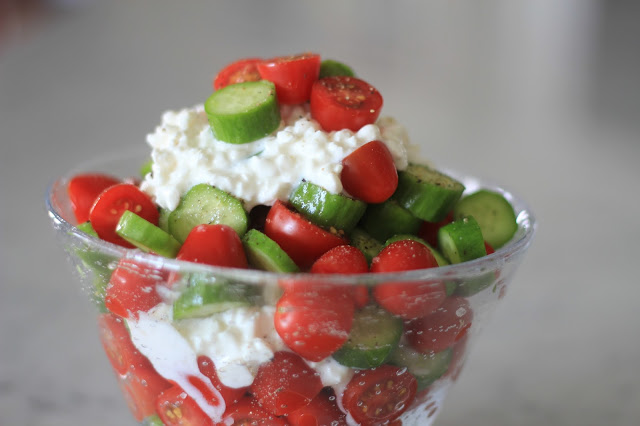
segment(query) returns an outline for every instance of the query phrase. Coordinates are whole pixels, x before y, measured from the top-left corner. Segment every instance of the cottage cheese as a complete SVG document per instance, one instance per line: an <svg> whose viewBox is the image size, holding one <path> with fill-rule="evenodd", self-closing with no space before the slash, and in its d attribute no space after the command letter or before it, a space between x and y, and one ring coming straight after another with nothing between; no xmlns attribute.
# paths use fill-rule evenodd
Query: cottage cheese
<svg viewBox="0 0 640 426"><path fill-rule="evenodd" d="M152 147L153 171L145 177L140 189L151 195L156 203L165 209L174 210L178 204L181 196L196 184L207 183L230 193L243 201L247 210L258 204L271 205L277 199L285 200L303 178L334 193L343 193L340 177L342 159L361 146L373 140L379 140L385 143L392 155L397 169L402 170L407 167L409 157L414 158L417 150L409 141L406 130L392 118L386 117L380 119L374 124L364 126L358 131L343 130L332 132L324 132L318 123L311 118L308 107L298 106L281 106L282 123L274 134L253 142L239 145L222 142L214 137L202 104L191 108L163 113L161 124L147 138L147 143Z"/></svg>

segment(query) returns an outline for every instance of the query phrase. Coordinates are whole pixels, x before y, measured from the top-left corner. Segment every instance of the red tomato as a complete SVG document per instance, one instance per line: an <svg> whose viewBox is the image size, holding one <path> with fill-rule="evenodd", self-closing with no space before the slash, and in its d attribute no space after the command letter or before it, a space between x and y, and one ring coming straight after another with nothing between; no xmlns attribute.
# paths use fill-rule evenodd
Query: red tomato
<svg viewBox="0 0 640 426"><path fill-rule="evenodd" d="M157 413L165 426L198 426L215 425L209 417L198 405L181 387L175 385L160 394L157 399L156 404Z"/></svg>
<svg viewBox="0 0 640 426"><path fill-rule="evenodd" d="M344 391L343 398L343 406L352 416L356 422L365 425L382 425L395 419L408 409L416 395L417 387L417 380L404 369L386 364L375 369L363 370L356 372Z"/></svg>
<svg viewBox="0 0 640 426"><path fill-rule="evenodd" d="M75 176L70 180L67 188L69 199L76 217L77 223L83 223L89 220L89 212L97 197L107 188L121 182L117 179L108 175L98 174L81 174Z"/></svg>
<svg viewBox="0 0 640 426"><path fill-rule="evenodd" d="M321 60L319 55L312 53L304 53L296 55L279 57L266 60L257 64L257 68L262 79L272 81L275 85L279 103L284 104L299 104L309 100L312 86L314 82L318 79L320 68Z"/></svg>
<svg viewBox="0 0 640 426"><path fill-rule="evenodd" d="M274 415L283 415L288 414L306 405L322 390L323 386L318 374L299 356L290 352L281 351L274 354L274 358L269 362L261 365L251 386L251 392L263 408Z"/></svg>
<svg viewBox="0 0 640 426"><path fill-rule="evenodd" d="M473 316L472 311L466 299L459 297L449 297L432 314L407 323L406 326L407 331L406 335L410 344L417 350L424 353L440 352L452 346L466 331L470 327Z"/></svg>
<svg viewBox="0 0 640 426"><path fill-rule="evenodd" d="M486 251L487 255L489 255L495 252L495 251L491 245L489 245L485 240L484 244Z"/></svg>
<svg viewBox="0 0 640 426"><path fill-rule="evenodd" d="M378 117L383 104L383 99L379 92L370 84L354 77L342 76L333 76L320 79L314 83L311 91L310 104L312 117L320 123L324 130L331 131L346 129L357 131L365 125L374 123Z"/></svg>
<svg viewBox="0 0 640 426"><path fill-rule="evenodd" d="M156 400L159 394L171 387L171 384L161 376L151 367L139 367L131 370L126 376L118 376L118 382L128 406L136 420L140 422L145 418L156 413Z"/></svg>
<svg viewBox="0 0 640 426"><path fill-rule="evenodd" d="M231 424L235 426L286 426L290 424L282 418L275 417L274 415L269 413L259 406L258 402L253 397L246 397L238 403L228 408L221 422L216 426L226 426Z"/></svg>
<svg viewBox="0 0 640 426"><path fill-rule="evenodd" d="M224 67L216 76L213 82L214 90L218 90L228 85L245 82L254 81L259 81L261 78L256 65L261 62L262 58L245 58L234 62Z"/></svg>
<svg viewBox="0 0 640 426"><path fill-rule="evenodd" d="M292 259L299 267L304 269L310 267L316 259L329 250L335 247L348 244L346 239L325 230L312 223L299 214L289 209L280 201L276 201L269 211L265 223L265 234L276 242Z"/></svg>
<svg viewBox="0 0 640 426"><path fill-rule="evenodd" d="M366 285L359 285L354 288L354 301L356 309L360 309L367 305L370 299L369 290Z"/></svg>
<svg viewBox="0 0 640 426"><path fill-rule="evenodd" d="M197 359L200 372L209 378L212 384L221 394L225 402L227 407L238 402L245 394L249 387L235 388L227 387L221 383L216 372L215 366L213 362L209 357L201 355Z"/></svg>
<svg viewBox="0 0 640 426"><path fill-rule="evenodd" d="M158 225L159 214L158 209L149 196L141 191L136 186L129 184L118 184L109 187L100 194L93 205L91 209L89 218L94 229L101 239L129 248L134 247L132 245L116 234L116 226L124 211L129 210L155 225Z"/></svg>
<svg viewBox="0 0 640 426"><path fill-rule="evenodd" d="M405 319L413 319L428 315L441 305L446 296L446 288L442 282L420 281L416 282L391 282L378 285L373 290L374 297L380 305L388 311ZM437 267L437 263L431 251L421 243L411 240L402 240L391 244L383 249L372 261L371 271L377 273L403 271Z"/></svg>
<svg viewBox="0 0 640 426"><path fill-rule="evenodd" d="M367 203L381 203L387 200L396 190L398 183L398 175L392 155L384 143L376 140L362 146L343 159L342 164L341 181L344 188L350 195Z"/></svg>
<svg viewBox="0 0 640 426"><path fill-rule="evenodd" d="M332 289L300 292L285 292L277 303L274 318L275 329L286 345L293 351L310 361L320 361L331 355L347 341L353 320L354 312L354 304L352 296L348 291Z"/></svg>
<svg viewBox="0 0 640 426"><path fill-rule="evenodd" d="M370 270L367 261L363 253L356 247L348 245L343 245L330 249L314 262L310 270L311 273L334 274L353 274L366 273Z"/></svg>
<svg viewBox="0 0 640 426"><path fill-rule="evenodd" d="M105 305L108 310L117 315L124 318L137 318L138 311L147 311L162 301L162 299L156 291L155 287L164 281L164 277L161 272L152 268L137 263L128 259L121 259L117 267L111 276L109 284L106 290L105 301Z"/></svg>
<svg viewBox="0 0 640 426"><path fill-rule="evenodd" d="M100 339L106 355L117 374L121 375L125 375L128 371L140 368L153 368L148 359L138 351L132 342L128 331L122 319L112 314L107 313L99 316L98 321L100 333Z"/></svg>
<svg viewBox="0 0 640 426"><path fill-rule="evenodd" d="M193 228L188 235L180 249L176 257L177 259L216 266L243 268L247 268L248 266L242 243L236 231L232 228L226 225L218 224L202 224Z"/></svg>
<svg viewBox="0 0 640 426"><path fill-rule="evenodd" d="M463 369L465 360L467 345L469 338L468 328L467 328L456 341L453 347L453 352L451 360L447 371L444 376L451 377L453 381L458 378Z"/></svg>
<svg viewBox="0 0 640 426"><path fill-rule="evenodd" d="M438 247L438 230L443 226L449 223L453 222L453 211L450 211L442 221L436 222L430 222L424 221L421 226L418 232L418 236L423 239L429 244L434 247Z"/></svg>
<svg viewBox="0 0 640 426"><path fill-rule="evenodd" d="M336 398L333 393L323 390L307 405L291 413L287 417L291 426L347 426L345 414L341 412L336 403Z"/></svg>

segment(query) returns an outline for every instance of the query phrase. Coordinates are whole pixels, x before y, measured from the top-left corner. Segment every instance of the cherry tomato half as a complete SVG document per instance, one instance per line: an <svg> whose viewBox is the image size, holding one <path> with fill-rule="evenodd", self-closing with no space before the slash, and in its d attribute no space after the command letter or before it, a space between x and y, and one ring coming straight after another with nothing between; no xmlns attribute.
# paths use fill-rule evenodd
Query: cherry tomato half
<svg viewBox="0 0 640 426"><path fill-rule="evenodd" d="M321 62L320 55L312 53L305 53L296 55L278 57L262 61L256 65L261 78L275 83L278 102L282 104L299 104L309 100L312 86L318 78Z"/></svg>
<svg viewBox="0 0 640 426"><path fill-rule="evenodd" d="M157 413L165 426L212 426L215 424L200 407L193 398L187 395L181 387L175 385L160 394L157 399L156 404Z"/></svg>
<svg viewBox="0 0 640 426"><path fill-rule="evenodd" d="M214 90L218 90L228 85L233 84L252 81L259 81L261 78L256 65L261 62L262 58L245 58L234 62L224 67L216 76L213 82Z"/></svg>
<svg viewBox="0 0 640 426"><path fill-rule="evenodd" d="M137 318L138 311L147 311L162 301L161 297L156 290L156 285L164 281L164 274L159 271L154 269L123 258L113 272L106 290L105 301L106 308L111 312L123 318Z"/></svg>
<svg viewBox="0 0 640 426"><path fill-rule="evenodd" d="M208 356L200 355L197 360L200 372L209 378L213 386L219 391L223 398L227 407L238 402L245 394L249 387L237 388L233 388L223 385L219 379L213 362Z"/></svg>
<svg viewBox="0 0 640 426"><path fill-rule="evenodd" d="M323 388L322 382L314 370L308 366L304 360L294 353L283 351L275 353L273 359L269 362L261 365L251 386L251 392L263 408L274 415L283 415L288 414L308 404Z"/></svg>
<svg viewBox="0 0 640 426"><path fill-rule="evenodd" d="M81 174L73 177L69 182L67 189L69 199L77 221L77 223L83 223L89 220L89 213L93 204L99 195L107 188L121 182L114 177L102 174Z"/></svg>
<svg viewBox="0 0 640 426"><path fill-rule="evenodd" d="M417 380L405 369L386 364L374 369L362 370L355 373L346 388L343 395L343 406L352 416L356 422L365 425L382 425L395 419L408 409L415 397L417 389Z"/></svg>
<svg viewBox="0 0 640 426"><path fill-rule="evenodd" d="M346 426L346 415L340 411L336 403L336 396L331 392L323 390L307 405L291 413L287 417L291 426L322 426L326 425L337 426Z"/></svg>
<svg viewBox="0 0 640 426"><path fill-rule="evenodd" d="M156 401L159 394L171 387L171 383L166 380L161 376L151 367L139 367L130 371L125 376L117 375L118 383L129 408L137 421L140 422L145 418L156 413Z"/></svg>
<svg viewBox="0 0 640 426"><path fill-rule="evenodd" d="M467 329L471 326L473 316L472 311L466 299L459 297L448 297L441 306L436 309L432 314L407 323L406 326L407 331L406 335L409 342L416 350L428 354L434 352L440 352L450 347L465 334Z"/></svg>
<svg viewBox="0 0 640 426"><path fill-rule="evenodd" d="M346 129L356 131L365 125L374 123L379 116L383 103L383 98L377 90L368 83L355 77L341 76L334 76L317 80L313 85L311 92L310 103L312 117L320 123L324 130L331 131Z"/></svg>
<svg viewBox="0 0 640 426"><path fill-rule="evenodd" d="M149 196L133 185L124 183L111 186L104 190L98 197L92 207L90 212L89 219L95 231L101 239L129 248L134 247L116 233L116 227L124 211L129 210L155 225L158 225L159 213L157 208Z"/></svg>
<svg viewBox="0 0 640 426"><path fill-rule="evenodd" d="M398 185L398 175L392 155L384 143L380 141L372 141L357 149L342 160L343 167L340 178L344 189L354 197L368 203L381 203L387 200L395 191Z"/></svg>
<svg viewBox="0 0 640 426"><path fill-rule="evenodd" d="M348 245L343 245L331 249L326 252L312 264L310 271L312 273L335 274L353 274L366 273L370 270L367 261L363 253L356 247Z"/></svg>
<svg viewBox="0 0 640 426"><path fill-rule="evenodd" d="M139 352L132 342L128 331L124 323L123 319L115 315L107 313L99 316L98 322L100 333L100 339L107 357L116 373L120 375L124 375L131 370L143 368L152 368L150 361L143 355Z"/></svg>
<svg viewBox="0 0 640 426"><path fill-rule="evenodd" d="M243 268L247 268L248 264L242 243L236 231L229 226L220 224L201 224L193 228L188 235L180 249L176 257L177 259L216 266Z"/></svg>
<svg viewBox="0 0 640 426"><path fill-rule="evenodd" d="M287 346L294 352L311 361L321 361L336 351L347 341L353 321L354 311L354 304L351 292L338 289L324 290L319 289L315 291L286 291L277 303L274 318L274 324L277 332Z"/></svg>
<svg viewBox="0 0 640 426"><path fill-rule="evenodd" d="M238 426L286 426L290 424L282 418L279 418L265 411L253 397L246 397L236 404L228 408L224 415L223 420L217 426L237 425Z"/></svg>
<svg viewBox="0 0 640 426"><path fill-rule="evenodd" d="M305 269L311 266L316 259L329 250L335 247L348 244L346 239L325 230L312 223L298 213L291 210L280 201L276 201L269 211L265 223L265 234L276 242L292 259L300 268Z"/></svg>
<svg viewBox="0 0 640 426"><path fill-rule="evenodd" d="M373 290L374 297L380 305L388 311L405 319L412 319L422 317L432 312L441 305L446 296L446 288L442 282L435 282L426 281L422 282L391 282L378 285ZM413 240L402 240L393 243L386 247L372 260L371 271L375 273L404 271L437 267L437 262L430 250L422 244Z"/></svg>

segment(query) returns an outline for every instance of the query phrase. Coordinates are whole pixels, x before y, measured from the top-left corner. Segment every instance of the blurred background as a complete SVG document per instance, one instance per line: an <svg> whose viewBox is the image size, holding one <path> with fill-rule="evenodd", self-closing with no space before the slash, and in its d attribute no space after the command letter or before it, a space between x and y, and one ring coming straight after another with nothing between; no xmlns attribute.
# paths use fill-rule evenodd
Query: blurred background
<svg viewBox="0 0 640 426"><path fill-rule="evenodd" d="M240 57L266 57L310 51L351 64L359 76L375 85L385 98L384 114L398 117L426 157L439 164L498 182L528 200L539 220L539 233L503 303L472 355L436 424L440 426L551 425L631 426L640 424L640 284L636 267L640 252L640 166L640 3L631 1L559 0L521 1L293 1L49 0L0 0L0 425L119 425L132 424L96 335L90 305L76 288L69 267L55 242L44 207L44 190L52 179L88 159L142 145L164 111L203 102L210 93L212 77L227 63Z"/></svg>

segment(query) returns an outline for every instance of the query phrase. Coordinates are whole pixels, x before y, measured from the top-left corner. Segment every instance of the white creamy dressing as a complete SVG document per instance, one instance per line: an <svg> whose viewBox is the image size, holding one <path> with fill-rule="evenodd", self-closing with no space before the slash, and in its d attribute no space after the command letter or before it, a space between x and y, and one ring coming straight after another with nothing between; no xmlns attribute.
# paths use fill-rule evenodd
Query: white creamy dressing
<svg viewBox="0 0 640 426"><path fill-rule="evenodd" d="M162 207L173 211L178 204L181 196L196 184L207 183L230 193L243 201L247 210L258 204L272 205L276 199L286 200L303 178L334 193L343 192L340 176L342 168L342 159L364 144L374 140L381 140L391 152L397 169L402 170L407 167L409 157L414 158L418 148L410 144L406 130L393 118L383 117L374 124L366 125L356 132L345 130L326 132L311 117L307 106L281 106L282 123L276 132L256 141L245 144L231 144L217 140L213 135L203 106L199 105L192 108L165 112L160 125L146 139L152 149L151 156L153 161L152 172L146 176L140 187Z"/></svg>

